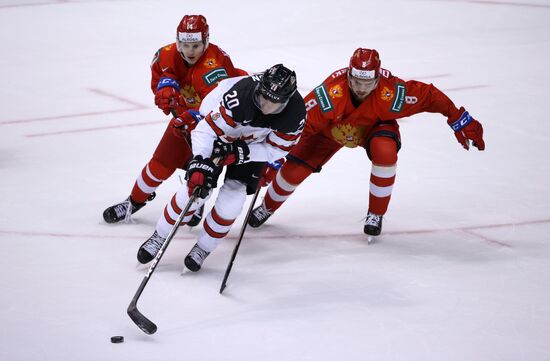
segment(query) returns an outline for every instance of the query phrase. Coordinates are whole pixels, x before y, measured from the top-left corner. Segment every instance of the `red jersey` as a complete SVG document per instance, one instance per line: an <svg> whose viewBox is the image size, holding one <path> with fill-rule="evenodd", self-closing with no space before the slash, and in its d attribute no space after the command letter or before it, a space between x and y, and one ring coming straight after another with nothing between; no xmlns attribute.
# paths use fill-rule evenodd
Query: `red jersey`
<svg viewBox="0 0 550 361"><path fill-rule="evenodd" d="M460 117L460 111L447 96L433 85L412 80L406 81L394 76L387 70L381 68L379 84L376 89L364 99L358 107L354 106L351 99L351 93L348 83L347 67L335 72L305 97L307 119L303 137L320 133L327 137L332 139L345 146L353 148L359 145L364 145L369 131L377 122L403 118L422 112L435 112L454 119Z"/></svg>
<svg viewBox="0 0 550 361"><path fill-rule="evenodd" d="M152 62L151 67L152 73L151 86L153 93L156 93L159 79L163 77L167 77L176 80L180 86L180 94L188 109L198 109L202 100L210 91L216 87L218 82L223 79L236 76L247 75L247 73L234 67L230 58L224 51L214 44L210 43L206 50L194 65L190 66L185 62L180 54L177 50L175 42L158 50Z"/></svg>

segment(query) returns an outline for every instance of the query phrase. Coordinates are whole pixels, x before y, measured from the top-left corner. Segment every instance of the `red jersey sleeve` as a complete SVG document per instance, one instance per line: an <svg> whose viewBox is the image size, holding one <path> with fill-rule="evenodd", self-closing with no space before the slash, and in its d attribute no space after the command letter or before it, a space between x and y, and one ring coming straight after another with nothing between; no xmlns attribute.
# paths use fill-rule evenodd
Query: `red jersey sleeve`
<svg viewBox="0 0 550 361"><path fill-rule="evenodd" d="M304 99L307 114L306 117L306 121L304 130L302 134L302 138L308 137L308 136L322 132L326 128L330 122L323 114L319 105L319 101L314 91L311 91Z"/></svg>
<svg viewBox="0 0 550 361"><path fill-rule="evenodd" d="M175 43L166 46L158 50L155 54L151 64L151 71L152 75L151 80L151 89L155 95L157 88L158 84L161 77L168 77L172 79L177 80L178 78L176 74L175 65L173 61L171 51L170 51L172 47L175 47Z"/></svg>
<svg viewBox="0 0 550 361"><path fill-rule="evenodd" d="M382 117L386 119L393 119L406 117L423 112L439 113L448 118L452 118L460 116L460 111L447 95L433 85L413 80L405 81L396 77L392 77L381 84L378 88L377 100L378 104L383 104Z"/></svg>

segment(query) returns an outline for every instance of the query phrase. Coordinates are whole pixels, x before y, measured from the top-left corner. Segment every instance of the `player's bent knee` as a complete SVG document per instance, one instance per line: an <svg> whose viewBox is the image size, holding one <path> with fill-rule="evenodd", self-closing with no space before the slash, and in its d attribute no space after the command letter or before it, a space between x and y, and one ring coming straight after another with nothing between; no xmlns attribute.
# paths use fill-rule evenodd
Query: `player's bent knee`
<svg viewBox="0 0 550 361"><path fill-rule="evenodd" d="M375 136L370 140L369 145L368 151L369 157L373 163L383 165L392 165L397 163L398 144L396 140L392 137L384 136Z"/></svg>
<svg viewBox="0 0 550 361"><path fill-rule="evenodd" d="M280 171L281 176L288 184L293 185L298 185L306 179L313 172L310 168L303 164L292 161L287 161L283 166Z"/></svg>

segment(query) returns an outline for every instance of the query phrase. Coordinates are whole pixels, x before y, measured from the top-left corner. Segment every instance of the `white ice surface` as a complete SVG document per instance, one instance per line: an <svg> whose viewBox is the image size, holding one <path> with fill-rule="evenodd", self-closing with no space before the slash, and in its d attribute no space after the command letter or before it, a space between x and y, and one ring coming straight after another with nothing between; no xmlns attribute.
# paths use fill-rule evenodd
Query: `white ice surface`
<svg viewBox="0 0 550 361"><path fill-rule="evenodd" d="M0 0L0 217L0 361L57 360L263 360L348 360L433 361L550 360L550 163L547 156L550 145L550 71L550 2L541 0L463 1L374 1L358 0L326 1L64 1ZM239 218L229 237L207 260L201 273L180 275L183 259L199 230L180 229L140 299L139 309L160 326L156 335L146 336L127 317L126 308L148 268L136 266L136 249L151 233L164 205L180 183L176 175L159 189L157 199L135 215L136 224L106 225L100 216L104 208L127 197L139 171L151 155L168 119L154 106L149 86L149 63L158 47L173 41L176 26L183 13L205 14L211 25L211 41L225 49L239 67L255 72L279 62L295 69L304 94L337 68L344 67L355 47L374 47L380 51L383 65L400 77L434 83L484 124L487 150L466 152L459 146L441 115L425 114L401 121L403 143L392 202L384 224L383 237L368 247L361 225L367 209L370 164L362 149L343 149L320 174L309 178L263 229L247 232L223 297L217 291L243 219ZM125 344L110 344L111 335L125 335Z"/></svg>

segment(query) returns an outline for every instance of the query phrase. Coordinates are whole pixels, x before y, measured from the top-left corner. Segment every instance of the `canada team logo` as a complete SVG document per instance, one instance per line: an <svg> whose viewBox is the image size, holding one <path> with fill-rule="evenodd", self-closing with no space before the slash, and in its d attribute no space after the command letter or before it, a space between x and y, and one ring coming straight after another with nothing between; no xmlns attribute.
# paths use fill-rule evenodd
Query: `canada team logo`
<svg viewBox="0 0 550 361"><path fill-rule="evenodd" d="M394 96L394 94L392 90L385 86L381 91L381 99L388 102L392 100Z"/></svg>
<svg viewBox="0 0 550 361"><path fill-rule="evenodd" d="M215 58L207 58L204 63L205 67L208 68L214 68L218 65Z"/></svg>
<svg viewBox="0 0 550 361"><path fill-rule="evenodd" d="M335 98L339 98L343 96L343 91L342 87L338 84L333 86L332 86L329 91L329 96L334 99Z"/></svg>

